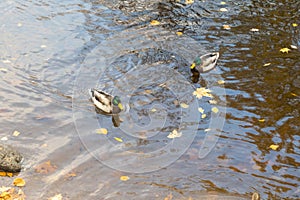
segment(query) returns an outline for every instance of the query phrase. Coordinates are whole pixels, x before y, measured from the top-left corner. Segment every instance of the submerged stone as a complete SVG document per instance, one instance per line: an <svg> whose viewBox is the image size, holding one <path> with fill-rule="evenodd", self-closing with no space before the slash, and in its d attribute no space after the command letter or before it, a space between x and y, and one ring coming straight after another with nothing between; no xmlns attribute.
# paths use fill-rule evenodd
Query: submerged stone
<svg viewBox="0 0 300 200"><path fill-rule="evenodd" d="M0 144L0 171L11 172L20 172L21 170L21 164L22 158L21 154L11 147L9 146Z"/></svg>

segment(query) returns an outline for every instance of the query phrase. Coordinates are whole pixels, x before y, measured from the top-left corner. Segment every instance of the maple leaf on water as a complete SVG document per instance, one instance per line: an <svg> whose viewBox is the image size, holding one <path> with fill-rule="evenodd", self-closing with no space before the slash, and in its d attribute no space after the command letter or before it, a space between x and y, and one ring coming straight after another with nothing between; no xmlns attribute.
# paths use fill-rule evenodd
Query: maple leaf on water
<svg viewBox="0 0 300 200"><path fill-rule="evenodd" d="M213 97L211 93L210 92L212 91L203 87L201 88L197 88L196 91L193 92L193 96L194 95L199 99L200 99L204 96L207 97L211 97L211 98Z"/></svg>
<svg viewBox="0 0 300 200"><path fill-rule="evenodd" d="M174 129L167 137L171 139L177 138L182 136L182 133L177 131L177 130Z"/></svg>
<svg viewBox="0 0 300 200"><path fill-rule="evenodd" d="M279 50L281 51L280 52L284 53L288 53L291 49L287 48L283 48Z"/></svg>

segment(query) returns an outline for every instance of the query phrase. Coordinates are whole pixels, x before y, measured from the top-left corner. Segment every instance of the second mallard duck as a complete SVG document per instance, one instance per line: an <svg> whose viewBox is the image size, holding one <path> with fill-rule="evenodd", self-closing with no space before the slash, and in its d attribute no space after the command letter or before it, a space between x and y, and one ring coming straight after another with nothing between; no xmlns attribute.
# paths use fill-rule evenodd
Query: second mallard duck
<svg viewBox="0 0 300 200"><path fill-rule="evenodd" d="M123 106L119 97L117 96L113 96L103 91L94 89L89 89L89 93L92 101L95 106L97 109L97 111L99 111L103 114L112 115L120 113L123 109Z"/></svg>
<svg viewBox="0 0 300 200"><path fill-rule="evenodd" d="M196 58L193 63L192 63L190 67L192 70L196 70L201 73L210 71L211 70L216 66L217 61L219 57L219 53L217 52L213 52L215 53L208 53Z"/></svg>

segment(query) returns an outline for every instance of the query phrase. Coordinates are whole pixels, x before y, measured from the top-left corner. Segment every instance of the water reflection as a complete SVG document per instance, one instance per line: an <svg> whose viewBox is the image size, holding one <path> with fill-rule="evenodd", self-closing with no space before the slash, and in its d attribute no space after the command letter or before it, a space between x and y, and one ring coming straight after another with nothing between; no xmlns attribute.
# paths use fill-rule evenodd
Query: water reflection
<svg viewBox="0 0 300 200"><path fill-rule="evenodd" d="M299 198L299 99L300 75L299 46L300 42L299 25L295 28L292 23L299 23L299 1L270 0L266 1L228 1L224 6L215 1L197 2L190 6L182 3L149 1L59 1L53 0L47 3L36 0L26 2L16 1L4 1L0 3L1 13L1 28L0 97L2 104L0 111L1 138L8 135L8 143L18 147L25 155L25 169L21 174L27 182L25 194L31 199L47 198L57 193L72 199L97 199L101 196L105 199L163 199L172 192L173 198L186 199L192 196L195 200L204 193L214 195L235 195L239 198L251 196L254 191L258 191L264 199ZM221 54L218 70L202 75L203 77L220 75L225 79L227 111L227 120L218 144L206 159L198 160L198 149L203 143L205 123L200 124L199 133L186 153L173 165L149 174L126 174L132 179L122 183L119 178L123 173L107 168L92 157L84 148L77 136L72 119L72 111L73 83L77 76L77 71L86 56L100 43L108 37L127 28L147 27L152 18L161 21L161 26L173 32L181 31L197 40L204 52L213 49ZM57 167L57 171L52 174L41 175L35 172L33 167L39 163L50 159ZM291 45L298 45L298 50L293 50L285 55L278 50ZM158 141L145 141L141 139L137 143L138 147L147 146ZM18 138L10 136L11 132L16 129L22 133ZM2 184L10 185L11 179L2 177ZM280 145L276 151L269 148L271 144ZM231 30L221 29L224 24L230 24ZM219 12L221 7L226 7L230 12ZM84 185L83 189L74 189L74 185ZM82 129L88 129L90 124L81 124ZM67 176L72 172L76 172L76 177ZM85 139L95 142L94 136ZM260 30L256 32L250 31L253 27ZM204 85L204 80L194 86ZM190 49L190 55L194 53L196 49Z"/></svg>

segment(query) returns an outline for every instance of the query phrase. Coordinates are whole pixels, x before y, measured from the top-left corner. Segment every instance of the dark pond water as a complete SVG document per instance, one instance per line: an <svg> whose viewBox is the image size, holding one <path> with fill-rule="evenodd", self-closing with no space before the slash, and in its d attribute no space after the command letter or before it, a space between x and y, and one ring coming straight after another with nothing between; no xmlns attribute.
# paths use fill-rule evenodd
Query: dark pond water
<svg viewBox="0 0 300 200"><path fill-rule="evenodd" d="M18 175L26 180L25 193L28 199L46 199L59 193L66 199L165 199L167 195L171 199L250 199L254 192L259 193L262 199L299 199L300 134L300 51L300 17L298 0L236 1L196 1L189 6L182 1L94 1L80 0L64 1L50 0L13 1L5 0L0 3L1 56L0 61L0 117L0 143L12 145L24 155L23 171ZM97 87L121 96L128 109L120 115L122 121L119 127L114 127L110 116L97 115L89 99L87 89ZM199 83L193 83L190 78L189 65L197 55L216 51L221 52L217 68L200 76ZM213 97L196 98L193 93L199 86L211 89ZM54 167L44 174L37 170L38 165L50 160ZM9 186L13 178L1 177L1 186ZM108 135L97 134L95 130L102 127L108 130ZM173 130L177 130L181 136L173 139L168 137ZM160 21L159 25L154 26L149 23L154 19ZM284 47L291 49L287 54L279 51ZM206 118L198 110L199 106L205 110ZM128 181L120 181L121 176L131 177ZM15 130L20 131L19 137L12 136ZM219 109L216 114L210 110L215 107ZM272 150L270 145L278 145L277 149ZM217 104L212 104L210 100L215 100ZM180 37L177 32L183 33ZM115 140L121 138L122 142Z"/></svg>

